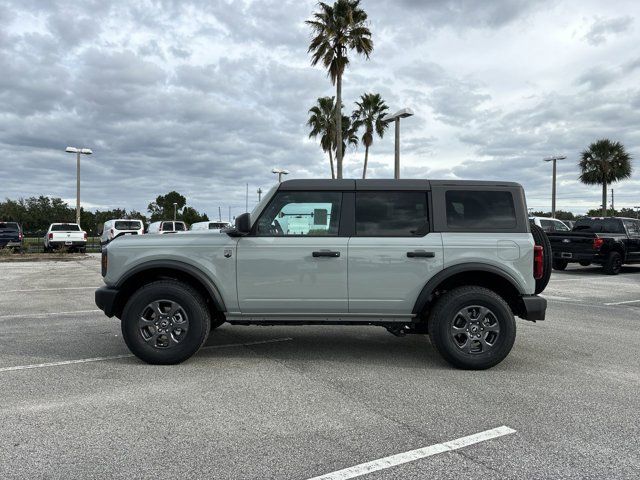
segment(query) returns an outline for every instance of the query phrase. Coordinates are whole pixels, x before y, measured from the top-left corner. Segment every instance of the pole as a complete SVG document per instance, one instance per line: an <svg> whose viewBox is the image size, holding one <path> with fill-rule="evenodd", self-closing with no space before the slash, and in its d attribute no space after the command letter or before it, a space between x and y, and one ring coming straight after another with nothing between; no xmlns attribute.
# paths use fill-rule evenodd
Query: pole
<svg viewBox="0 0 640 480"><path fill-rule="evenodd" d="M79 226L80 224L80 159L81 153L79 150L77 153L77 188L76 217L76 222Z"/></svg>
<svg viewBox="0 0 640 480"><path fill-rule="evenodd" d="M229 213L229 215L228 220L230 224L231 222L231 206L228 207Z"/></svg>
<svg viewBox="0 0 640 480"><path fill-rule="evenodd" d="M400 178L400 118L397 118L395 122L395 155L394 176L395 180Z"/></svg>
<svg viewBox="0 0 640 480"><path fill-rule="evenodd" d="M221 208L219 205L219 220L221 223Z"/></svg>
<svg viewBox="0 0 640 480"><path fill-rule="evenodd" d="M611 192L611 201L612 215L616 216L615 215L614 196L614 190L612 187Z"/></svg>
<svg viewBox="0 0 640 480"><path fill-rule="evenodd" d="M245 212L248 212L248 203L249 191L248 182L246 185L246 199L245 208Z"/></svg>
<svg viewBox="0 0 640 480"><path fill-rule="evenodd" d="M557 162L556 158L553 158L553 165L552 186L552 218L555 218L556 214L555 215L556 209L556 162Z"/></svg>
<svg viewBox="0 0 640 480"><path fill-rule="evenodd" d="M177 204L175 203L173 203L174 209L174 216L173 220L175 221L177 216Z"/></svg>
<svg viewBox="0 0 640 480"><path fill-rule="evenodd" d="M262 201L261 200L262 189L259 187L257 191L258 197L258 202Z"/></svg>

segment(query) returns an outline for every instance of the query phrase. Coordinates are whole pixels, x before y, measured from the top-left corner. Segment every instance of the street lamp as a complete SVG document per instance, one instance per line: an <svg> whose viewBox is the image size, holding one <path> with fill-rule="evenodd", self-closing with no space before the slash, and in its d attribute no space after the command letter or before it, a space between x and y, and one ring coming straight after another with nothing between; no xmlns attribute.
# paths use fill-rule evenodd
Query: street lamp
<svg viewBox="0 0 640 480"><path fill-rule="evenodd" d="M394 176L395 180L400 178L400 119L412 116L414 113L412 109L408 108L403 108L395 113L387 115L382 118L382 122L388 123L395 122L395 155Z"/></svg>
<svg viewBox="0 0 640 480"><path fill-rule="evenodd" d="M278 174L278 182L281 183L282 181L282 176L284 175L288 175L289 173L289 171L284 169L273 168L271 173Z"/></svg>
<svg viewBox="0 0 640 480"><path fill-rule="evenodd" d="M556 164L557 160L563 160L567 158L565 155L558 155L549 157L543 159L543 161L548 162L553 162L552 188L552 218L555 218L556 204Z"/></svg>
<svg viewBox="0 0 640 480"><path fill-rule="evenodd" d="M91 149L85 148L80 148L72 147L68 146L65 150L65 152L70 153L75 153L77 156L77 187L76 218L76 223L80 226L80 157L82 154L86 155L90 155L93 153Z"/></svg>
<svg viewBox="0 0 640 480"><path fill-rule="evenodd" d="M173 220L176 221L177 213L177 202L173 202L174 209L174 213Z"/></svg>
<svg viewBox="0 0 640 480"><path fill-rule="evenodd" d="M257 190L258 198L258 202L262 201L261 200L261 196L263 192L261 188L259 187Z"/></svg>

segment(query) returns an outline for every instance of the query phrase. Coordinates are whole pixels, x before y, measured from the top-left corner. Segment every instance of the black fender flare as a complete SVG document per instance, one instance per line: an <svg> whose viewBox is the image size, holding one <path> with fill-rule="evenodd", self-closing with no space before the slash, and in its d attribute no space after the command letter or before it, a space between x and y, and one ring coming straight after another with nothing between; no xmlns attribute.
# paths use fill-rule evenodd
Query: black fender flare
<svg viewBox="0 0 640 480"><path fill-rule="evenodd" d="M156 269L167 269L176 270L191 276L201 283L210 295L216 309L221 312L225 312L226 310L222 296L217 287L204 272L198 268L190 264L174 260L151 260L140 264L131 269L116 282L114 288L120 288L130 279L134 276L145 271Z"/></svg>
<svg viewBox="0 0 640 480"><path fill-rule="evenodd" d="M455 275L466 272L484 272L497 275L508 281L521 295L526 295L522 288L513 276L501 269L492 265L476 262L453 265L443 269L426 282L419 295L414 305L412 313L418 315L432 299L434 290L444 281Z"/></svg>

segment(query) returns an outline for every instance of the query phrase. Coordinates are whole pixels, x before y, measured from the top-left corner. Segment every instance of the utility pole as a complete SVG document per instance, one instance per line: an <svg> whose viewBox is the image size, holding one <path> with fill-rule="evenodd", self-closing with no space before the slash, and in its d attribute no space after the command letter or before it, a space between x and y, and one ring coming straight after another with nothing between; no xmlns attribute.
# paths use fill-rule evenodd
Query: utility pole
<svg viewBox="0 0 640 480"><path fill-rule="evenodd" d="M612 187L611 192L611 201L612 215L615 216L614 195L614 190Z"/></svg>
<svg viewBox="0 0 640 480"><path fill-rule="evenodd" d="M229 213L229 215L228 220L230 224L231 222L231 206L228 207Z"/></svg>
<svg viewBox="0 0 640 480"><path fill-rule="evenodd" d="M221 223L221 208L219 205L219 220Z"/></svg>
<svg viewBox="0 0 640 480"><path fill-rule="evenodd" d="M636 210L636 219L639 219L640 217L640 206L634 206L634 207Z"/></svg>
<svg viewBox="0 0 640 480"><path fill-rule="evenodd" d="M567 158L563 155L557 155L550 157L544 158L543 161L548 162L553 162L552 177L552 218L555 218L556 206L556 164L557 160L562 160Z"/></svg>
<svg viewBox="0 0 640 480"><path fill-rule="evenodd" d="M248 182L246 185L246 199L245 208L245 212L248 212L248 205L249 191Z"/></svg>
<svg viewBox="0 0 640 480"><path fill-rule="evenodd" d="M91 149L84 148L70 147L70 146L65 149L65 152L70 153L76 153L77 157L77 167L76 198L76 223L80 226L80 157L82 154L86 155L90 155L93 153Z"/></svg>
<svg viewBox="0 0 640 480"><path fill-rule="evenodd" d="M177 212L177 203L175 202L173 203L174 209L174 214L173 218L174 222L176 220Z"/></svg>
<svg viewBox="0 0 640 480"><path fill-rule="evenodd" d="M261 200L261 195L263 192L261 188L259 187L257 191L258 197L258 202L262 201Z"/></svg>

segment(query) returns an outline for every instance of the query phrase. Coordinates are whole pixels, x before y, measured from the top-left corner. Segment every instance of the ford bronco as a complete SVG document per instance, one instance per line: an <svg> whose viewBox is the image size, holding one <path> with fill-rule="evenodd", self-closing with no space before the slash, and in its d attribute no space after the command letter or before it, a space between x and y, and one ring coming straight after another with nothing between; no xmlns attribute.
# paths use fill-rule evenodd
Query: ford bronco
<svg viewBox="0 0 640 480"><path fill-rule="evenodd" d="M102 274L106 285L95 292L96 305L109 317L119 317L126 346L140 359L153 364L176 364L189 358L204 344L211 330L226 322L233 325L291 325L314 324L383 326L395 335L425 334L444 359L458 368L483 369L496 365L508 355L515 341L516 328L515 316L532 321L545 319L546 300L538 295L547 284L551 270L551 253L548 241L540 227L529 225L524 192L520 184L503 182L404 180L291 180L275 185L251 212L237 216L234 227L221 232L191 232L181 235L126 236L107 246L102 252Z"/></svg>

